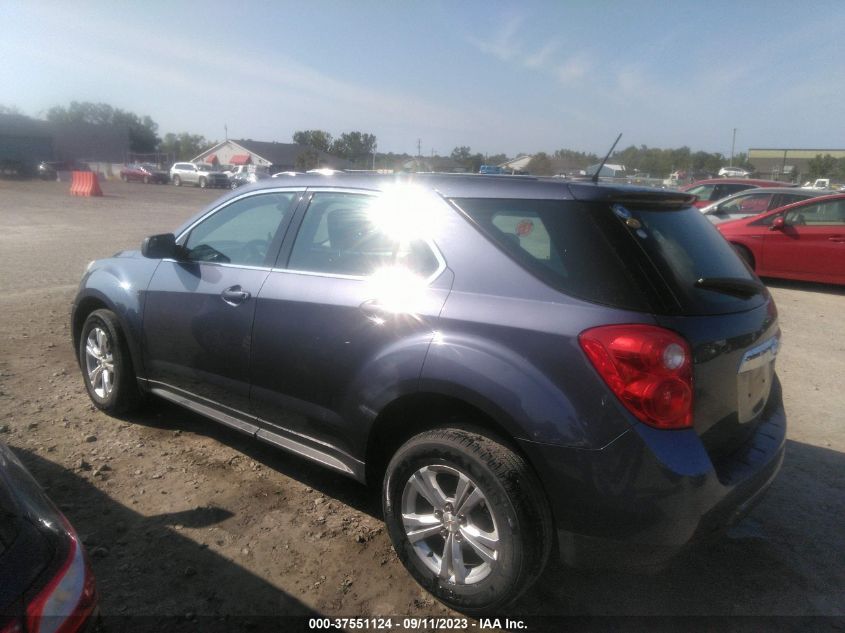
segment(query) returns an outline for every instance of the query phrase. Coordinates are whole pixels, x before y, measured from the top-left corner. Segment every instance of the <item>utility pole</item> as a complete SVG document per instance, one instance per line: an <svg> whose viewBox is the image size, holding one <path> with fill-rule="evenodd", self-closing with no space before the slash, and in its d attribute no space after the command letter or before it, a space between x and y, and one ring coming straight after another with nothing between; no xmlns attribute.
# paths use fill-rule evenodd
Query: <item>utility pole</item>
<svg viewBox="0 0 845 633"><path fill-rule="evenodd" d="M228 129L227 124L224 123L224 133L225 141L228 141Z"/></svg>
<svg viewBox="0 0 845 633"><path fill-rule="evenodd" d="M421 158L421 139L418 138L418 155L417 153L418 158Z"/></svg>
<svg viewBox="0 0 845 633"><path fill-rule="evenodd" d="M736 134L737 128L733 128L733 133L732 146L730 160L729 166L733 167L733 161L735 148L735 144Z"/></svg>

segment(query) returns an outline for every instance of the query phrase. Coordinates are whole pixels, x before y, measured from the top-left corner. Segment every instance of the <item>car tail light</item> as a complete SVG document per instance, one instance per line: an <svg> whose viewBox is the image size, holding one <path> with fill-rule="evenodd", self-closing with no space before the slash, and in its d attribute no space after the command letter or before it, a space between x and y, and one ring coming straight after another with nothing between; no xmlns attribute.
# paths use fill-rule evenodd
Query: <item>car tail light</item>
<svg viewBox="0 0 845 633"><path fill-rule="evenodd" d="M84 627L96 604L96 590L93 576L78 538L67 523L66 527L71 533L70 546L66 559L50 581L26 607L26 629L28 633L74 633Z"/></svg>
<svg viewBox="0 0 845 633"><path fill-rule="evenodd" d="M659 327L633 324L604 326L586 330L579 335L579 344L602 378L627 409L643 422L660 429L678 429L691 427L693 394L691 352L689 344L676 333Z"/></svg>

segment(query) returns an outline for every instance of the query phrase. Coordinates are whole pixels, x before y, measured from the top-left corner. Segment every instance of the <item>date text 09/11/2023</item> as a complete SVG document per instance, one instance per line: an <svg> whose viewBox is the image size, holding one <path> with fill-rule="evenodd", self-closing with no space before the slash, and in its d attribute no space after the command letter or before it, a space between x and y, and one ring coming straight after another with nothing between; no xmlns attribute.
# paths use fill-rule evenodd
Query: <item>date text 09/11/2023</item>
<svg viewBox="0 0 845 633"><path fill-rule="evenodd" d="M427 629L460 630L476 629L483 630L491 629L502 630L521 630L527 628L525 621L518 619L512 620L508 618L480 618L477 622L464 618L435 618L431 617L394 619L389 617L371 617L367 618L309 618L308 626L309 630L332 629L353 630L351 629L365 630L369 629L376 630L412 630Z"/></svg>

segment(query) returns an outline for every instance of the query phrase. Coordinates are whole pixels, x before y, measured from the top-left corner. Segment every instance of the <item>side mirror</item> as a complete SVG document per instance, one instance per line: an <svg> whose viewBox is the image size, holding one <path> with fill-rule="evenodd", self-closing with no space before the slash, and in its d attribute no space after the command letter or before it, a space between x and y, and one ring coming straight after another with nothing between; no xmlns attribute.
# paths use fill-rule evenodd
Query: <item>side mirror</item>
<svg viewBox="0 0 845 633"><path fill-rule="evenodd" d="M173 258L177 258L179 248L176 246L175 236L171 233L148 236L142 241L141 252L144 257L155 259Z"/></svg>
<svg viewBox="0 0 845 633"><path fill-rule="evenodd" d="M778 216L780 217L775 218L769 230L773 231L778 230L783 230L786 225L783 216Z"/></svg>

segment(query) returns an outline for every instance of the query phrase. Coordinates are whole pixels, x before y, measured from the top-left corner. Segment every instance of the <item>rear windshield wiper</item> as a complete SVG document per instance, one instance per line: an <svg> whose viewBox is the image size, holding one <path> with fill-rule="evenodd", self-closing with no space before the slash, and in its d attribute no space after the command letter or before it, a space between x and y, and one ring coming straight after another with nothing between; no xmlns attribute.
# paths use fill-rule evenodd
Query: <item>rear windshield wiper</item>
<svg viewBox="0 0 845 633"><path fill-rule="evenodd" d="M718 292L742 298L747 298L759 294L764 294L765 290L765 286L761 283L750 279L734 278L700 278L694 283L695 287Z"/></svg>

